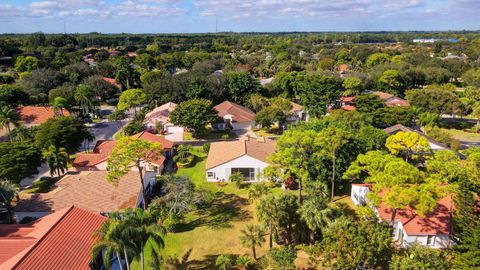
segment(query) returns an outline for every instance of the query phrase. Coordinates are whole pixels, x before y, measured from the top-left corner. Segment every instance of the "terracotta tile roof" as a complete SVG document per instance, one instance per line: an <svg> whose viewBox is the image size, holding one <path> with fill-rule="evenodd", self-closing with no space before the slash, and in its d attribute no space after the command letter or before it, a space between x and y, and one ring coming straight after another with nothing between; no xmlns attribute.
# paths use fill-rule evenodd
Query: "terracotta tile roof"
<svg viewBox="0 0 480 270"><path fill-rule="evenodd" d="M343 64L339 65L337 69L339 70L337 71L344 72L349 70L349 66L346 64Z"/></svg>
<svg viewBox="0 0 480 270"><path fill-rule="evenodd" d="M35 125L39 125L54 117L55 113L51 107L43 106L24 106L22 107L18 107L16 110L20 120L26 124ZM70 116L70 112L63 110L63 116Z"/></svg>
<svg viewBox="0 0 480 270"><path fill-rule="evenodd" d="M343 102L354 102L354 101L356 97L354 96L349 96L345 97L340 97L340 101Z"/></svg>
<svg viewBox="0 0 480 270"><path fill-rule="evenodd" d="M141 190L141 186L138 172L132 171L121 177L117 184L107 182L106 177L107 171L86 171L78 174L64 176L61 180L56 183L57 188L47 193L39 193L31 194L21 193L20 197L21 199L14 209L15 212L53 212L67 207L72 204L96 213L119 211L123 205L134 197L137 198ZM128 207L136 206L133 204Z"/></svg>
<svg viewBox="0 0 480 270"><path fill-rule="evenodd" d="M92 153L83 153L77 154L75 159L72 164L73 167L91 167L103 162L107 160L109 156L116 144L116 142L111 140L99 140L93 149Z"/></svg>
<svg viewBox="0 0 480 270"><path fill-rule="evenodd" d="M120 87L120 83L119 85L114 78L103 77L102 79L106 82L117 87Z"/></svg>
<svg viewBox="0 0 480 270"><path fill-rule="evenodd" d="M409 102L406 100L400 98L388 93L376 91L377 92L373 92L373 95L375 95L379 97L384 103L387 107L404 106L410 106Z"/></svg>
<svg viewBox="0 0 480 270"><path fill-rule="evenodd" d="M106 217L72 206L66 208L28 224L18 226L30 231L29 233L20 236L11 234L5 235L0 234L0 254L8 253L10 255L7 260L0 258L0 269L13 269L17 270L28 269L48 270L63 269L89 269L91 248L94 242L93 232L99 228L106 219Z"/></svg>
<svg viewBox="0 0 480 270"><path fill-rule="evenodd" d="M131 137L131 138L138 139L146 140L155 143L160 143L162 147L163 150L169 150L173 148L173 142L164 138L151 133L147 131L143 131L141 132L136 134L132 136Z"/></svg>
<svg viewBox="0 0 480 270"><path fill-rule="evenodd" d="M342 108L341 109L345 110L346 111L352 111L356 110L356 107L351 105L344 105L340 107Z"/></svg>
<svg viewBox="0 0 480 270"><path fill-rule="evenodd" d="M247 155L262 161L266 162L268 156L275 151L276 147L275 141L268 139L261 141L253 139L247 140L230 141L222 142L215 142L211 144L209 152L206 163L206 170L213 168L242 156Z"/></svg>
<svg viewBox="0 0 480 270"><path fill-rule="evenodd" d="M157 122L161 122L164 124L166 124L170 122L169 115L175 108L178 105L172 102L167 102L169 103L164 104L161 106L154 109L150 112L145 115L145 123L149 123L154 124Z"/></svg>
<svg viewBox="0 0 480 270"><path fill-rule="evenodd" d="M217 115L222 118L227 115L231 115L232 117L232 121L235 122L250 122L254 121L255 115L256 114L249 109L237 104L227 101L225 101L215 106L213 109L217 111Z"/></svg>
<svg viewBox="0 0 480 270"><path fill-rule="evenodd" d="M409 207L397 210L396 216L395 220L401 222L405 231L409 235L427 235L448 234L450 233L451 225L452 201L451 196L446 196L437 202L437 205L434 211L424 217L417 215L413 209ZM387 221L391 220L391 208L387 207L382 204L377 209L381 218Z"/></svg>

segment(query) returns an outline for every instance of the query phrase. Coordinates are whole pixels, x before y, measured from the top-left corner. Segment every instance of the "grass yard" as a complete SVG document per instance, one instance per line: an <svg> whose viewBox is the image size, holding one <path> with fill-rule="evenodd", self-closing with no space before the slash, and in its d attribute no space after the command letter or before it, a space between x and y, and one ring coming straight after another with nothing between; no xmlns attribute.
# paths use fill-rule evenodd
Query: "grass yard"
<svg viewBox="0 0 480 270"><path fill-rule="evenodd" d="M244 248L240 241L241 230L248 224L257 223L255 215L255 206L248 201L248 185L238 190L233 183L224 183L220 186L219 184L205 181L205 166L207 154L202 151L201 147L195 147L193 152L195 159L192 167L179 169L177 174L189 177L194 183L197 188L209 190L215 193L212 205L208 208L195 211L187 215L185 222L176 233L168 233L165 237L165 248L159 253L165 257L176 255L180 257L192 248L190 258L192 269L215 269L215 261L218 255L223 254L243 255L247 254L251 257L251 249ZM335 203L353 213L353 204L348 195L341 195L334 198ZM297 266L308 267L308 256L303 252L299 252L299 257L296 262ZM268 239L266 235L264 245L256 250L259 258L264 255L268 248ZM152 255L151 246L147 243L145 264L147 267ZM270 191L277 194L284 192L290 192L296 195L298 191L286 191L280 188L274 188ZM140 269L140 261L132 261L131 270Z"/></svg>
<svg viewBox="0 0 480 270"><path fill-rule="evenodd" d="M192 262L192 269L214 269L216 257L221 254L231 254L240 255L247 254L251 256L251 249L244 248L241 244L240 239L240 232L248 224L257 222L254 216L254 205L249 202L247 197L248 187L246 186L239 190L235 188L234 183L224 183L221 187L216 183L207 182L205 176L205 170L206 154L199 148L195 148L194 152L195 158L194 166L187 168L182 168L178 170L177 174L189 177L195 184L197 188L209 190L215 192L215 198L211 207L207 209L202 209L189 214L186 218L185 222L176 233L169 233L165 238L165 249L161 251L162 255L167 256L176 255L180 257L191 248L192 250L190 258ZM257 248L257 256L263 256L268 248L268 243L266 242L261 248ZM152 254L150 247L147 243L146 260L146 266ZM140 269L140 265L138 261L133 261L131 269ZM278 188L274 188L272 192L285 192ZM268 242L268 236L264 239Z"/></svg>
<svg viewBox="0 0 480 270"><path fill-rule="evenodd" d="M198 138L195 138L191 132L184 131L183 136L184 141L199 139L211 140L226 139L232 139L237 138L237 136L233 131L228 134L221 132L215 132L209 129L207 129L207 130L204 134L200 134Z"/></svg>
<svg viewBox="0 0 480 270"><path fill-rule="evenodd" d="M32 187L29 188L24 190L23 192L30 193L46 193L50 191L52 186L62 177L42 177L40 180L33 182Z"/></svg>
<svg viewBox="0 0 480 270"><path fill-rule="evenodd" d="M467 142L480 142L480 133L467 132L462 130L452 129L441 129L444 131L448 133L456 139Z"/></svg>
<svg viewBox="0 0 480 270"><path fill-rule="evenodd" d="M283 133L282 132L280 129L276 128L272 129L253 129L253 130L257 136L262 137L274 137L279 136Z"/></svg>

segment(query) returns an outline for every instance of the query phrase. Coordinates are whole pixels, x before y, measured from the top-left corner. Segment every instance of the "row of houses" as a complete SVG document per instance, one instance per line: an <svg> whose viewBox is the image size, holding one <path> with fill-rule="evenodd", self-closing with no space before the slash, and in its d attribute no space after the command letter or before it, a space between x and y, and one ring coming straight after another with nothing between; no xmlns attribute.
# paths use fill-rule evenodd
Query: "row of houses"
<svg viewBox="0 0 480 270"><path fill-rule="evenodd" d="M367 94L371 94L377 96L383 102L384 106L389 107L406 107L410 106L409 102L406 100L398 97L389 93L376 91L368 91L364 92ZM356 102L355 104L356 97L354 96L345 96L347 97L342 97L338 100L340 104L340 108L346 111L352 111L356 110Z"/></svg>

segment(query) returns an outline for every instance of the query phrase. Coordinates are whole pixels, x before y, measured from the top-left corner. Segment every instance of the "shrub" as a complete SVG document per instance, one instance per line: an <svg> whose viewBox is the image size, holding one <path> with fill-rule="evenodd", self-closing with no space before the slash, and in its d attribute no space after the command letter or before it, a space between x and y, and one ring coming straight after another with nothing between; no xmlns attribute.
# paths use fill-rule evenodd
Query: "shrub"
<svg viewBox="0 0 480 270"><path fill-rule="evenodd" d="M173 214L169 214L165 220L163 221L163 225L167 232L176 232L176 231L178 228L179 224L183 223L182 222L182 217L178 215Z"/></svg>
<svg viewBox="0 0 480 270"><path fill-rule="evenodd" d="M295 269L295 265L294 262L297 256L295 249L292 246L288 245L290 246L285 246L277 248L274 248L267 252L267 258L268 264L271 269L280 269L284 270Z"/></svg>
<svg viewBox="0 0 480 270"><path fill-rule="evenodd" d="M108 120L111 121L115 121L122 120L126 118L126 115L124 111L122 110L115 110L113 113L108 116Z"/></svg>
<svg viewBox="0 0 480 270"><path fill-rule="evenodd" d="M211 145L210 143L205 143L202 147L202 149L204 153L208 153Z"/></svg>
<svg viewBox="0 0 480 270"><path fill-rule="evenodd" d="M123 130L123 132L125 135L130 136L145 130L145 128L143 124L143 122L136 121L132 121L128 124L127 124Z"/></svg>
<svg viewBox="0 0 480 270"><path fill-rule="evenodd" d="M234 183L237 189L240 189L244 180L243 174L239 172L235 172L230 175L229 180Z"/></svg>

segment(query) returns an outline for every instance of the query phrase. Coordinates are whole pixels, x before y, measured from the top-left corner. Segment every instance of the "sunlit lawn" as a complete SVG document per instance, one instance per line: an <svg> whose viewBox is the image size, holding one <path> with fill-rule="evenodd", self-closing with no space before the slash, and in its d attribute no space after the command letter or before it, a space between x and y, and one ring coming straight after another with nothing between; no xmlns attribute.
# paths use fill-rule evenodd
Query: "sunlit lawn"
<svg viewBox="0 0 480 270"><path fill-rule="evenodd" d="M217 256L221 254L233 254L238 255L249 254L251 257L251 250L243 247L240 241L240 231L248 224L257 222L254 213L254 205L248 201L248 185L239 190L231 183L225 183L220 186L216 183L207 182L205 178L205 164L207 155L197 148L194 153L196 157L195 165L189 168L181 168L176 174L187 176L195 183L196 188L209 190L215 193L215 200L209 208L196 211L187 215L185 222L177 233L169 233L165 238L165 249L161 251L162 255L167 256L176 254L180 257L191 248L193 250L189 259L193 260L193 269L214 269L214 263ZM262 248L257 249L258 256L263 256L269 244L265 244ZM150 246L147 245L146 266L151 255ZM140 269L140 264L136 261L132 263L132 269ZM280 188L275 188L271 191L277 193L283 192Z"/></svg>
<svg viewBox="0 0 480 270"><path fill-rule="evenodd" d="M456 139L461 140L459 141L474 142L480 142L480 135L479 133L467 132L462 130L452 129L441 129L444 131L448 133L454 137Z"/></svg>
<svg viewBox="0 0 480 270"><path fill-rule="evenodd" d="M207 182L205 176L206 154L202 152L201 148L195 148L194 152L196 159L193 167L179 169L177 174L189 177L195 184L196 188L209 190L215 193L215 199L211 206L206 209L199 210L189 214L178 232L167 234L165 238L165 248L160 252L164 257L174 255L180 257L190 249L193 249L190 258L192 262L192 269L215 269L214 263L217 256L221 254L229 254L240 255L247 254L252 257L251 250L243 247L240 241L241 230L248 224L257 223L254 211L256 207L248 201L248 185L239 190L231 183L224 183L221 187L216 183ZM335 202L343 205L347 208L353 206L348 195L334 197ZM257 248L257 256L263 256L268 247L268 243L266 242L261 248ZM151 247L147 243L145 263L147 267L151 256ZM290 192L296 195L298 191L286 191L279 188L274 188L270 191L277 194L284 192ZM296 265L306 265L308 260L304 258L299 258ZM133 261L131 269L140 269L139 261Z"/></svg>

